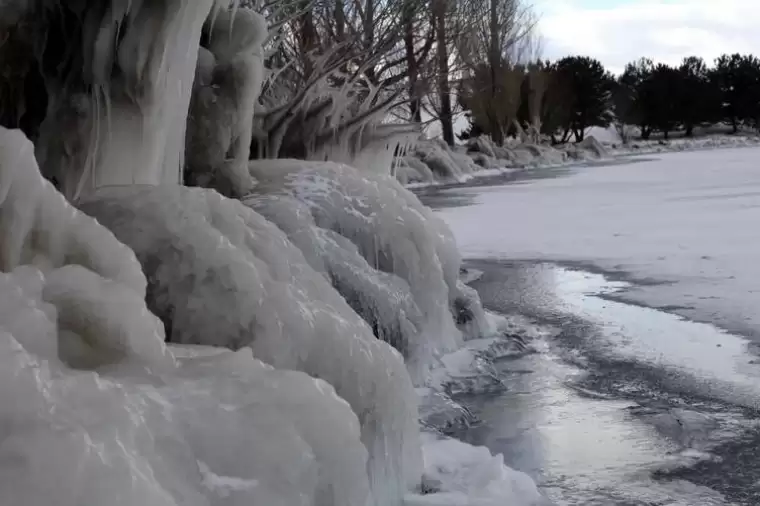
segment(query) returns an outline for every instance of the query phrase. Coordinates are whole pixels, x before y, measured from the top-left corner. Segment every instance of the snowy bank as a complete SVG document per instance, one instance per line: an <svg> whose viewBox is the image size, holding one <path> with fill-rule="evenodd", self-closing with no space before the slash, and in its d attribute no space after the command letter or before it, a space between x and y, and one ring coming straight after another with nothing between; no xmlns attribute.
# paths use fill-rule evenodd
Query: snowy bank
<svg viewBox="0 0 760 506"><path fill-rule="evenodd" d="M608 145L608 149L615 156L625 156L629 155L662 153L714 149L724 149L760 146L760 135L751 134L721 135L716 134L703 137L687 138L680 138L668 140L641 140L633 141L626 145L618 143L612 143Z"/></svg>
<svg viewBox="0 0 760 506"><path fill-rule="evenodd" d="M528 168L549 167L581 162L611 158L611 154L606 147L590 136L581 143L554 147L541 144L525 144L511 141L504 146L496 146L487 138L483 136L471 140L464 146L452 148L437 140L423 140L418 143L413 151L398 159L395 174L398 180L403 184L410 187L462 182L466 182L474 177L491 176Z"/></svg>
<svg viewBox="0 0 760 506"><path fill-rule="evenodd" d="M686 151L760 146L760 135L752 134L727 135L723 134L712 134L704 137L682 138L667 140L638 140L623 144L610 135L601 135L603 142L589 134L581 143L569 143L557 146L525 144L516 141L508 142L504 147L496 146L486 137L471 139L466 145L451 148L437 140L423 140L414 151L398 159L395 175L402 184L410 188L440 184L463 183L477 177L489 177L525 169L555 167L631 156Z"/></svg>

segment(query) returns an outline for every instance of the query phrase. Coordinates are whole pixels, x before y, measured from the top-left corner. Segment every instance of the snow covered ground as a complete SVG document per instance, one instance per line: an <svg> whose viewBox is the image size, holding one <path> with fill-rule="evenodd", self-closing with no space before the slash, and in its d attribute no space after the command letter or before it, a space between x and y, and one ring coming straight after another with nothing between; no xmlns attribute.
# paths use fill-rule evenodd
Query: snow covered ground
<svg viewBox="0 0 760 506"><path fill-rule="evenodd" d="M543 178L512 185L450 191L464 193L475 201L472 206L442 209L439 213L452 228L464 257L497 257L584 262L643 281L653 280L658 282L638 284L622 296L628 299L670 309L693 319L713 322L725 328L754 336L760 335L760 241L757 237L757 225L760 221L760 148L747 148L662 154L655 158L633 160L629 163L578 168L568 177Z"/></svg>

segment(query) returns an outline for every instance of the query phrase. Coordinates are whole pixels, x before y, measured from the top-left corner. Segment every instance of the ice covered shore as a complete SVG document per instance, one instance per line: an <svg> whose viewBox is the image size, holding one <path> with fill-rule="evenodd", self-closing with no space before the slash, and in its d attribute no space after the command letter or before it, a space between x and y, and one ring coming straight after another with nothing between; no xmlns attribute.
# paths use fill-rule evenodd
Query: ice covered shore
<svg viewBox="0 0 760 506"><path fill-rule="evenodd" d="M437 389L434 372L443 353L490 330L477 300L457 278L459 264L453 242L436 221L394 180L365 178L348 167L306 165L290 171L270 197L250 206L295 205L299 200L313 207L285 232L248 206L207 190L176 187L127 187L98 192L81 205L111 230L71 206L38 172L31 143L18 131L0 130L0 226L3 234L0 282L0 376L0 417L6 429L0 457L0 503L32 506L52 501L61 505L292 505L505 504L538 504L539 494L527 476L505 468L499 456L427 433L420 439L415 390L401 353L382 340L345 298L356 291L379 307L369 312L382 328L397 328L386 316L402 309L414 314L421 329L434 324L451 333L436 351L435 336L425 332L398 332L396 345L418 366L417 387ZM399 198L407 203L407 220L420 220L417 230L411 222L385 223L383 205L396 206ZM408 239L362 252L363 241L382 238L393 226ZM470 305L467 319L442 324L440 308L462 307L463 300ZM316 269L334 254L342 255L347 271L331 274L337 267ZM309 260L288 236L312 249L317 243L328 248ZM370 184L378 190L377 197L357 198L349 189ZM338 273L347 279L351 290L341 293L333 289ZM364 213L353 229L348 216ZM416 259L438 267L402 264ZM312 188L308 199L293 189ZM327 207L328 194L342 199Z"/></svg>
<svg viewBox="0 0 760 506"><path fill-rule="evenodd" d="M710 149L749 147L760 145L760 136L755 134L715 135L693 138L678 138L665 141L661 140L633 141L625 145L607 135L602 135L603 140L599 140L590 134L583 142L554 146L543 144L528 144L515 141L502 146L494 146L487 137L472 138L464 145L451 148L439 140L423 140L413 149L398 161L395 173L400 182L409 187L414 187L465 182L473 178L498 175L524 169L553 167L639 155ZM603 130L596 134L610 134Z"/></svg>

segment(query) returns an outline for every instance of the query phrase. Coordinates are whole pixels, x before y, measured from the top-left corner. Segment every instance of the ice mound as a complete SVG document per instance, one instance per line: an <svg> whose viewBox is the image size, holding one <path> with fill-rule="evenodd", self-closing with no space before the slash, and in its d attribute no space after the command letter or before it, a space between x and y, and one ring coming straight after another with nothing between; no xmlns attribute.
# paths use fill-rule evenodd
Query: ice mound
<svg viewBox="0 0 760 506"><path fill-rule="evenodd" d="M34 146L20 130L10 130L0 127L0 239L0 270L7 272L19 266L29 264L47 270L69 264L76 264L87 268L106 278L119 282L144 295L146 282L139 264L131 250L116 240L112 233L102 227L93 219L79 212L47 181L41 177L34 155Z"/></svg>
<svg viewBox="0 0 760 506"><path fill-rule="evenodd" d="M395 169L396 178L404 185L409 184L430 183L434 183L436 179L431 169L421 160L413 156L405 156L396 161L397 165Z"/></svg>
<svg viewBox="0 0 760 506"><path fill-rule="evenodd" d="M337 397L331 386L300 373L274 370L253 359L249 349L206 357L179 358L176 370L150 375L75 371L52 359L45 360L28 350L6 327L10 315L3 313L0 329L0 416L6 433L0 454L0 503L22 506L53 504L64 506L112 505L117 506L189 506L261 504L286 506L302 504L354 506L371 504L365 467L367 454L359 439L358 421L348 405ZM7 283L0 282L0 296L6 295ZM56 321L45 319L53 328Z"/></svg>
<svg viewBox="0 0 760 506"><path fill-rule="evenodd" d="M569 144L564 147L565 151L571 159L578 160L597 160L606 159L611 157L610 151L593 136L588 136L582 141L575 144Z"/></svg>
<svg viewBox="0 0 760 506"><path fill-rule="evenodd" d="M278 225L301 250L312 267L326 276L346 299L375 329L376 334L394 345L406 355L417 384L423 383L425 371L439 354L458 348L462 341L462 329L477 337L484 319L478 296L458 282L460 258L449 229L410 192L404 189L393 177L373 174L340 164L291 160L262 160L251 163L252 174L258 182L256 192L244 202Z"/></svg>
<svg viewBox="0 0 760 506"><path fill-rule="evenodd" d="M532 479L524 473L511 469L504 465L502 455L492 455L485 447L474 447L453 439L444 438L432 433L422 433L425 465L423 484L426 495L408 495L404 506L545 506L551 503L541 495Z"/></svg>
<svg viewBox="0 0 760 506"><path fill-rule="evenodd" d="M589 135L582 141L578 143L578 147L587 151L591 153L595 158L600 159L605 158L609 158L609 153L605 147L593 136Z"/></svg>
<svg viewBox="0 0 760 506"><path fill-rule="evenodd" d="M302 254L277 227L240 202L223 197L211 189L168 187L131 187L104 189L79 207L96 218L136 252L150 283L147 292L148 307L165 323L169 340L174 343L213 345L235 349L250 345L257 358L278 368L300 370L330 383L358 414L363 440L370 454L368 467L373 493L395 498L418 483L419 451L416 397L400 353L376 338L368 326L320 274L307 263Z"/></svg>
<svg viewBox="0 0 760 506"><path fill-rule="evenodd" d="M450 180L463 182L472 177L472 173L479 168L470 157L464 154L454 152L445 144L434 141L419 142L415 148L414 156L425 164L435 176L439 180Z"/></svg>
<svg viewBox="0 0 760 506"><path fill-rule="evenodd" d="M327 383L295 371L278 371L254 359L249 348L236 352L199 347L178 349L176 355L165 347L163 325L144 305L146 281L132 252L95 221L74 210L40 175L29 143L21 134L0 128L0 222L2 226L3 261L0 276L0 424L3 428L3 443L0 447L0 504L82 506L173 506L292 505L297 504L350 506L399 503L402 491L379 490L373 499L367 472L368 456L355 412ZM414 456L419 444L415 433L405 441ZM382 387L370 391L382 395Z"/></svg>

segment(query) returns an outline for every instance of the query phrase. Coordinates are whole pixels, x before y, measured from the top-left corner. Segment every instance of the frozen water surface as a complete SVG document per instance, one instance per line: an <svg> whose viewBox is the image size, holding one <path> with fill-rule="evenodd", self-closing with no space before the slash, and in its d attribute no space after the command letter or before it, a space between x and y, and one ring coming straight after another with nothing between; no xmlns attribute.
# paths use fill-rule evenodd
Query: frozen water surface
<svg viewBox="0 0 760 506"><path fill-rule="evenodd" d="M753 334L760 334L760 261L760 242L757 238L757 225L760 221L760 148L744 148L667 154L633 164L597 165L573 169L570 177L542 178L465 193L471 206L442 209L439 213L452 228L464 257L534 258L588 262L607 270L627 273L639 280L654 279L664 284L638 285L625 293L625 298L660 307L668 307L688 317L717 323L725 328ZM451 190L461 200L462 191Z"/></svg>

